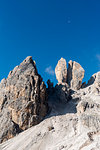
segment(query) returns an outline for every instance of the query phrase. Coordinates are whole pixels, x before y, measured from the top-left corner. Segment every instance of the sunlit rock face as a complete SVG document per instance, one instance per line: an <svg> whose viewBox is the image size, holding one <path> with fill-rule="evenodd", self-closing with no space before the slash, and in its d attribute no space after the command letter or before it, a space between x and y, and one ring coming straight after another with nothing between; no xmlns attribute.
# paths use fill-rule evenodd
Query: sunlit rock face
<svg viewBox="0 0 100 150"><path fill-rule="evenodd" d="M82 79L83 81L85 71L84 70L80 64L74 61L70 60L68 64L68 68L67 70L66 60L62 58L58 61L56 68L55 69L56 78L58 81L58 83L68 83L69 87L74 89L77 90L81 88L82 84Z"/></svg>
<svg viewBox="0 0 100 150"><path fill-rule="evenodd" d="M55 87L49 79L47 82L47 89L40 75L38 74L35 63L32 59L32 57L27 57L23 62L12 71L9 74L8 78L1 81L0 86L0 142L4 142L0 146L0 150L23 150L21 149L28 150L63 150L100 150L100 72L95 73L90 79L87 84L82 84L82 80L84 76L84 70L81 65L76 62L69 61L68 71L67 68L65 59L61 59L56 68L56 78L59 80ZM19 136L14 137L17 133ZM23 131L23 133L19 133ZM27 128L32 127L29 129ZM27 129L26 131L23 130Z"/></svg>
<svg viewBox="0 0 100 150"><path fill-rule="evenodd" d="M37 125L25 131L12 139L9 140L0 144L0 150L16 150L14 149L23 150L21 149L28 150L100 150L100 92L96 92L96 87L100 91L100 86L98 85L99 81L99 73L95 73L97 79L92 83L92 84L78 90L74 90L71 88L69 88L67 83L59 83L54 87L52 81L51 83L49 79L47 83L48 85L47 94L48 92L48 104L50 108L49 114L47 115L46 119L45 119ZM11 122L9 128L9 133L13 125L13 133L16 133L17 128L16 125L12 121L12 125ZM5 124L7 119L2 119L2 121L5 120ZM10 119L7 121L10 122ZM70 95L70 100L69 98Z"/></svg>
<svg viewBox="0 0 100 150"><path fill-rule="evenodd" d="M67 81L67 71L66 60L63 58L61 58L58 62L56 67L55 70L56 78L58 81L58 83L64 83L62 82L66 83Z"/></svg>
<svg viewBox="0 0 100 150"><path fill-rule="evenodd" d="M29 56L18 66L15 67L13 71L10 72L7 79L3 79L0 84L0 130L0 138L1 142L14 136L21 131L22 131L30 127L39 123L44 117L47 113L47 100L46 87L41 77L38 73L37 71L35 62L33 61L31 56Z"/></svg>
<svg viewBox="0 0 100 150"><path fill-rule="evenodd" d="M78 63L74 61L70 60L68 64L68 74L67 81L70 87L77 90L81 88L83 77L84 79L84 74L85 72L81 65Z"/></svg>

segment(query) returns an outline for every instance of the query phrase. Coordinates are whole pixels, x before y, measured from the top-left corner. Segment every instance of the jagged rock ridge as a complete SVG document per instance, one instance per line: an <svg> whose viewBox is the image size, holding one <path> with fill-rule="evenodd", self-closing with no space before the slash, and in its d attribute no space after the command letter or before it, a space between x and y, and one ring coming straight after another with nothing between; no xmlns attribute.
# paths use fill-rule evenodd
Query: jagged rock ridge
<svg viewBox="0 0 100 150"><path fill-rule="evenodd" d="M16 137L0 145L0 150L12 150L16 149L20 150L24 149L25 150L75 150L100 150L100 92L97 93L93 90L95 89L97 84L96 82L82 89L74 91L70 89L70 93L71 97L69 101L65 102L57 98L57 100L55 92L56 88L58 93L58 87L54 88L52 83L48 82L49 86L48 88L49 93L52 93L52 96L48 98L52 107L51 111L47 118L38 125L27 130L20 134ZM99 77L100 72L94 75L96 75L96 80L99 80L100 75ZM65 86L64 82L62 86L62 87ZM57 86L58 86L62 84L58 84ZM98 88L99 88L100 91L100 85Z"/></svg>
<svg viewBox="0 0 100 150"><path fill-rule="evenodd" d="M23 150L21 149L28 150L33 150L31 149L38 150L100 150L100 72L97 73L92 76L87 85L84 86L84 88L81 88L82 84L82 80L84 76L84 69L78 63L70 61L69 63L70 65L68 71L66 69L66 64L64 59L64 62L60 61L60 67L59 65L57 66L56 75L58 79L58 83L54 88L53 83L51 83L49 79L47 83L48 84L48 88L46 90L48 97L48 101L49 109L48 114L47 114L45 119L39 124L25 131L12 139L9 140L0 145L0 150ZM62 65L65 69L59 69ZM65 80L62 79L67 79ZM4 112L4 107L3 110Z"/></svg>

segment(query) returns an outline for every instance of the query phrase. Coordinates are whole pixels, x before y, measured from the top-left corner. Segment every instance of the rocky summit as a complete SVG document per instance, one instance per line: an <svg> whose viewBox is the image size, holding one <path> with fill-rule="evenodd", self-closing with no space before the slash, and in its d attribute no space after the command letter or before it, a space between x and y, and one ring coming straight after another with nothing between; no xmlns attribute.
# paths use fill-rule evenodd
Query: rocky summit
<svg viewBox="0 0 100 150"><path fill-rule="evenodd" d="M32 60L32 57L29 56L18 66L15 67L14 70L10 71L9 75L8 75L7 79L3 79L0 84L0 142L2 142L14 136L20 132L30 127L39 123L47 113L47 100L46 87L41 77L38 73L36 67L35 61Z"/></svg>
<svg viewBox="0 0 100 150"><path fill-rule="evenodd" d="M23 62L12 71L9 74L7 79L3 79L0 84L0 143L0 150L100 150L100 72L98 72L91 76L91 77L87 84L82 82L85 72L81 65L74 61L70 60L68 64L68 70L67 67L66 59L62 58L60 59L55 69L55 72L58 83L54 86L50 80L47 81L47 87L38 73L36 67L35 61L32 60L32 57L27 57Z"/></svg>
<svg viewBox="0 0 100 150"><path fill-rule="evenodd" d="M77 90L81 88L82 84L82 79L83 81L85 71L84 70L80 64L74 61L70 60L68 63L68 70L67 68L67 64L65 59L63 58L61 58L58 62L58 63L55 69L56 78L58 81L58 83L68 83L68 85L71 86L69 87Z"/></svg>

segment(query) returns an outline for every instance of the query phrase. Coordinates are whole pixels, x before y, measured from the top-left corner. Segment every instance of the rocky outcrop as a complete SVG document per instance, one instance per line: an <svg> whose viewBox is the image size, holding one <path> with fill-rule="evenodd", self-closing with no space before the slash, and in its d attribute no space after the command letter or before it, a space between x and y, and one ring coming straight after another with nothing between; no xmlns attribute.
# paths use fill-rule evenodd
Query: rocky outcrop
<svg viewBox="0 0 100 150"><path fill-rule="evenodd" d="M73 60L73 63L71 59L68 64L68 78L67 79L68 85L72 88L77 90L81 88L83 77L84 79L84 72L85 72L83 68L82 68L80 64L74 61Z"/></svg>
<svg viewBox="0 0 100 150"><path fill-rule="evenodd" d="M88 84L88 86L94 84L98 84L96 85L100 86L100 72L96 72L98 73L93 74L88 82L87 86Z"/></svg>
<svg viewBox="0 0 100 150"><path fill-rule="evenodd" d="M10 73L7 79L3 79L0 84L0 142L6 141L8 139L14 136L24 130L32 126L37 125L27 130L10 140L1 144L0 145L0 150L23 150L21 149L28 150L48 150L46 149L53 150L100 150L100 71L92 76L87 85L84 82L82 85L82 80L84 76L84 70L78 63L70 61L67 73L67 77L64 81L65 77L64 70L57 69L61 71L56 72L57 79L59 80L59 83L54 87L52 82L49 80L47 81L48 87L47 89L40 75L38 74L35 63L30 56L28 57L17 67ZM46 114L47 115L44 120L40 122ZM59 68L63 65L61 64L56 68ZM48 97L48 108L47 106L47 95ZM65 63L64 65L65 70L67 70Z"/></svg>
<svg viewBox="0 0 100 150"><path fill-rule="evenodd" d="M69 99L70 92L69 91L68 85L65 83L61 83L63 84L57 84L55 87L55 91L56 99L57 99L61 102L67 102Z"/></svg>
<svg viewBox="0 0 100 150"><path fill-rule="evenodd" d="M88 87L88 89L89 93L93 93L97 95L100 94L100 72L96 72L98 73L93 74L88 82L86 86Z"/></svg>
<svg viewBox="0 0 100 150"><path fill-rule="evenodd" d="M61 58L58 62L57 67L56 65L55 71L56 77L58 81L58 83L64 83L62 82L66 83L67 81L67 71L66 60L63 58Z"/></svg>
<svg viewBox="0 0 100 150"><path fill-rule="evenodd" d="M69 87L74 89L77 90L81 88L82 84L82 79L83 81L85 71L84 70L79 63L78 63L74 61L73 60L73 63L71 59L68 64L68 69L67 71L66 60L62 58L58 61L58 63L55 69L56 78L58 81L58 83L68 83Z"/></svg>
<svg viewBox="0 0 100 150"><path fill-rule="evenodd" d="M51 102L51 110L48 115L46 119L44 120L39 124L34 127L33 127L14 138L0 145L0 150L12 150L16 149L20 150L24 149L25 150L48 150L46 149L53 150L100 150L100 93L97 93L93 92L94 86L95 88L97 84L93 84L87 87L77 90L70 89L70 99L68 100L66 104L64 100L65 98L67 101L68 88L66 83L56 85L55 89L49 79L48 84L48 92L52 96L48 98ZM64 96L64 92L65 94L67 96Z"/></svg>
<svg viewBox="0 0 100 150"><path fill-rule="evenodd" d="M47 108L48 110L47 104L47 100L46 87L41 77L38 73L37 71L35 62L33 61L31 56L29 56L18 66L14 68L14 70L10 72L7 79L3 79L0 84L0 130L1 131L0 134L0 142L1 142L10 138L14 136L21 131L22 131L30 127L39 123L44 117L47 113Z"/></svg>

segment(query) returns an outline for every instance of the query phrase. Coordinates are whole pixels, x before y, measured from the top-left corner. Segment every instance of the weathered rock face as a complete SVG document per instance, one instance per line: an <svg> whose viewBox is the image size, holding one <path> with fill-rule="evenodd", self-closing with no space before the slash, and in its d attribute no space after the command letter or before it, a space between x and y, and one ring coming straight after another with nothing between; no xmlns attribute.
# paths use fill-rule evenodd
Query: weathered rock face
<svg viewBox="0 0 100 150"><path fill-rule="evenodd" d="M83 68L82 68L80 64L74 61L73 60L73 63L71 59L68 64L68 72L67 81L70 87L77 90L81 88L83 77L84 79L84 72L85 72Z"/></svg>
<svg viewBox="0 0 100 150"><path fill-rule="evenodd" d="M68 83L69 87L74 89L77 90L81 88L82 84L82 79L83 81L85 71L84 70L79 63L78 63L74 61L73 60L73 63L71 59L68 64L68 69L67 71L66 60L62 58L58 61L57 67L56 65L55 71L56 77L58 81L58 83Z"/></svg>
<svg viewBox="0 0 100 150"><path fill-rule="evenodd" d="M88 97L90 96L86 97L88 96L84 97L84 99L78 103L77 108L77 112L81 122L81 125L86 126L84 127L89 128L87 129L91 131L91 132L96 134L100 132L100 113L99 109L100 111L100 105L99 100L98 98L100 97L96 97L97 99L97 101L94 101L94 98ZM93 95L91 96L93 97Z"/></svg>
<svg viewBox="0 0 100 150"><path fill-rule="evenodd" d="M93 74L89 81L88 82L88 86L94 84L92 83L100 85L100 72L96 72L98 73Z"/></svg>
<svg viewBox="0 0 100 150"><path fill-rule="evenodd" d="M33 61L31 56L29 56L18 66L14 68L14 70L10 72L7 79L3 79L0 84L0 130L0 138L1 142L12 137L21 131L26 129L30 127L39 123L47 113L47 100L46 87L41 77L38 73L36 67L35 62ZM6 130L6 131L4 130L5 128ZM10 127L10 131L9 129Z"/></svg>
<svg viewBox="0 0 100 150"><path fill-rule="evenodd" d="M56 99L57 99L61 102L67 102L69 99L69 93L70 93L68 88L68 84L67 83L63 83L61 84L57 84L55 87L55 91Z"/></svg>
<svg viewBox="0 0 100 150"><path fill-rule="evenodd" d="M99 93L100 95L100 72L96 72L98 73L93 74L89 81L88 82L87 86L90 93L94 93L98 95Z"/></svg>
<svg viewBox="0 0 100 150"><path fill-rule="evenodd" d="M39 124L26 131L14 138L4 143L0 144L0 150L16 150L14 149L23 150L21 149L28 150L48 150L46 149L53 150L61 149L68 150L100 150L100 72L93 75L88 84L84 83L82 85L83 88L80 88L82 80L84 75L84 71L82 67L78 63L70 61L68 71L67 81L63 83L63 80L54 87L52 82L49 79L47 82L48 86L47 90L45 86L45 85L37 71L35 64L35 62L33 62L31 57L28 57L25 61L13 70L9 75L7 79L3 79L0 85L0 111L1 109L0 116L0 143L14 136L18 133L25 129L34 125L41 121L46 114L47 110L47 104L46 91L47 91L49 111L48 116L46 116L46 119Z"/></svg>
<svg viewBox="0 0 100 150"><path fill-rule="evenodd" d="M65 82L66 84L67 80L67 71L66 60L63 58L61 58L58 62L57 67L56 65L55 71L56 77L59 83L61 83Z"/></svg>
<svg viewBox="0 0 100 150"><path fill-rule="evenodd" d="M28 150L59 150L100 150L100 93L97 93L93 92L94 88L97 84L97 80L91 85L86 87L79 90L76 90L70 89L71 91L70 93L71 99L65 103L64 99L68 100L67 99L68 90L67 86L69 86L65 83L59 84L58 83L54 89L52 82L51 84L50 79L48 82L48 87L49 99L51 102L51 110L46 119L39 124L26 131L14 138L2 144L0 144L0 150L16 150L14 149L23 150L21 149ZM100 87L98 86L98 87L100 91Z"/></svg>
<svg viewBox="0 0 100 150"><path fill-rule="evenodd" d="M70 95L71 89L70 91L69 87L67 83L63 83L59 84L61 83L56 84L56 86L54 87L52 82L49 80L47 82L48 86L47 91L48 97L48 101L49 111L51 109L54 113L56 106L57 108L60 102L60 106L61 108L62 106L61 105L64 104L64 107L70 99L71 98ZM57 103L57 107L56 105ZM58 112L59 114L59 111Z"/></svg>

